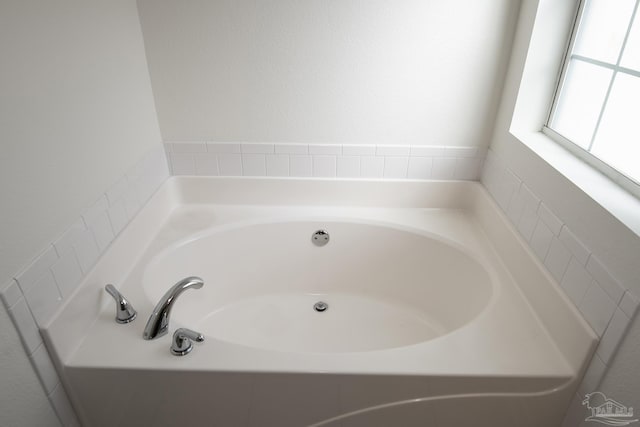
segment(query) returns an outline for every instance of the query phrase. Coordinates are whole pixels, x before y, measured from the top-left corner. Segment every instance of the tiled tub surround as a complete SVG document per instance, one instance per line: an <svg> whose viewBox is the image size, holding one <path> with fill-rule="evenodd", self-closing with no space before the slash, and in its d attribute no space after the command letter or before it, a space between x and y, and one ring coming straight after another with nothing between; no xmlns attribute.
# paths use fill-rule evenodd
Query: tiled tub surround
<svg viewBox="0 0 640 427"><path fill-rule="evenodd" d="M483 147L400 145L295 144L193 142L164 142L173 175L226 176L316 177L331 178L435 179L478 180L486 151Z"/></svg>
<svg viewBox="0 0 640 427"><path fill-rule="evenodd" d="M164 151L159 144L156 149L152 150L110 188L65 231L49 245L25 268L16 274L14 278L0 289L2 300L19 332L21 340L45 391L63 426L73 426L78 424L54 365L40 334L39 328L45 327L54 315L69 299L100 257L169 175Z"/></svg>
<svg viewBox="0 0 640 427"><path fill-rule="evenodd" d="M489 150L482 175L482 182L523 238L527 241L538 259L548 270L600 338L599 344L577 392L565 422L565 427L573 427L584 418L585 408L580 404L586 393L596 391L604 374L638 309L640 297L620 284L615 273L602 263L568 226L539 199L493 152Z"/></svg>
<svg viewBox="0 0 640 427"><path fill-rule="evenodd" d="M426 420L438 426L477 426L550 425L558 424L575 390L577 378L594 349L595 335L516 234L479 183L459 181L393 181L171 177L111 246L44 333L65 371L77 409L87 426L114 425L120 420L138 420L140 424L173 425L187 413L191 425L211 425L212 419L225 426L298 426L326 420L322 426L387 426L395 422L407 426L423 426ZM182 241L248 223L281 222L303 220L366 222L413 230L462 249L489 271L493 291L484 311L468 324L436 339L404 347L362 352L299 353L244 346L211 335L187 357L177 358L168 353L170 336L153 341L141 340L142 329L158 295L173 284L148 275L145 269L154 256ZM193 303L222 290L212 280L203 291L191 291L180 297L173 314L171 328L200 326L194 319L182 324L187 315L199 315ZM113 321L113 301L102 291L106 282L115 282L137 308L141 319L125 326ZM247 243L228 250L240 251L224 264L251 275L290 261L292 269L301 268L294 250L276 264L250 261ZM351 242L375 250L385 250L358 239ZM340 247L340 236L332 236L332 244L320 250ZM304 232L304 250L315 250ZM129 394L113 393L126 383ZM267 280L260 286L266 293L269 288ZM349 250L355 257L360 251Z"/></svg>

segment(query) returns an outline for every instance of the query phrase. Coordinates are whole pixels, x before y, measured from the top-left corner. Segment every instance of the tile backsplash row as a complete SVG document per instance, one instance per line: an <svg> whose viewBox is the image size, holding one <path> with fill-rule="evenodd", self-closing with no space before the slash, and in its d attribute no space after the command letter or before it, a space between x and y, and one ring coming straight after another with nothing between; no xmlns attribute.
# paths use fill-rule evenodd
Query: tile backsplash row
<svg viewBox="0 0 640 427"><path fill-rule="evenodd" d="M536 256L545 266L566 294L600 338L596 352L578 389L575 399L581 401L586 393L596 390L601 381L632 321L637 312L640 298L629 290L624 288L616 278L615 271L607 267L554 212L489 149L482 174L481 181L521 235L528 243ZM571 409L564 424L569 427L573 421ZM582 410L581 405L571 405L575 411Z"/></svg>
<svg viewBox="0 0 640 427"><path fill-rule="evenodd" d="M478 180L486 152L486 148L470 147L399 145L292 144L195 142L164 142L173 175L228 176L314 177L325 178L429 179L447 179Z"/></svg>
<svg viewBox="0 0 640 427"><path fill-rule="evenodd" d="M54 366L39 332L39 326L45 325L56 311L75 290L101 255L169 175L166 158L163 147L159 145L148 153L130 170L116 182L82 213L74 223L49 245L25 268L16 274L12 280L0 288L0 296L18 331L25 350L62 425L66 426L79 425Z"/></svg>

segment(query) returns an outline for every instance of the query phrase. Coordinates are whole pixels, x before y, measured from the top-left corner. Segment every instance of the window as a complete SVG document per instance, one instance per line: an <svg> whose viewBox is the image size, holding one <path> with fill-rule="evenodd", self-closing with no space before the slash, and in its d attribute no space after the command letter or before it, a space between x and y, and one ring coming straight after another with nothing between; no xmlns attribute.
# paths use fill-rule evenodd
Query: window
<svg viewBox="0 0 640 427"><path fill-rule="evenodd" d="M640 179L640 0L584 0L581 4L551 112L544 132L586 161L596 167L637 195Z"/></svg>

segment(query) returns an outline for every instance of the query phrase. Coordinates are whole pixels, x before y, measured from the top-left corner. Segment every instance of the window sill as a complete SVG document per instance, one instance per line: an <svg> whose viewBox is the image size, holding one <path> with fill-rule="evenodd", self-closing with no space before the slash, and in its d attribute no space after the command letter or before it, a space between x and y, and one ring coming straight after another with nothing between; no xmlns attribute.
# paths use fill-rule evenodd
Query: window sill
<svg viewBox="0 0 640 427"><path fill-rule="evenodd" d="M640 236L640 200L622 188L603 174L581 160L541 132L517 131L512 129L511 134L576 186L638 236Z"/></svg>

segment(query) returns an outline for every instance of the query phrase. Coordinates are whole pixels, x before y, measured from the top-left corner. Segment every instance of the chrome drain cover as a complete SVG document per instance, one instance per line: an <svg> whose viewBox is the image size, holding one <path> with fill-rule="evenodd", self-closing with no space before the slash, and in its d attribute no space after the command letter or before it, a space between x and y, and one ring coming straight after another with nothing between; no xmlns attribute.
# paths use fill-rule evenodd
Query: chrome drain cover
<svg viewBox="0 0 640 427"><path fill-rule="evenodd" d="M329 242L330 238L329 234L327 231L323 230L318 230L312 234L312 243L317 246L321 247L325 245Z"/></svg>
<svg viewBox="0 0 640 427"><path fill-rule="evenodd" d="M315 311L319 312L323 312L327 310L329 307L327 303L320 301L316 303L315 303L313 307Z"/></svg>

